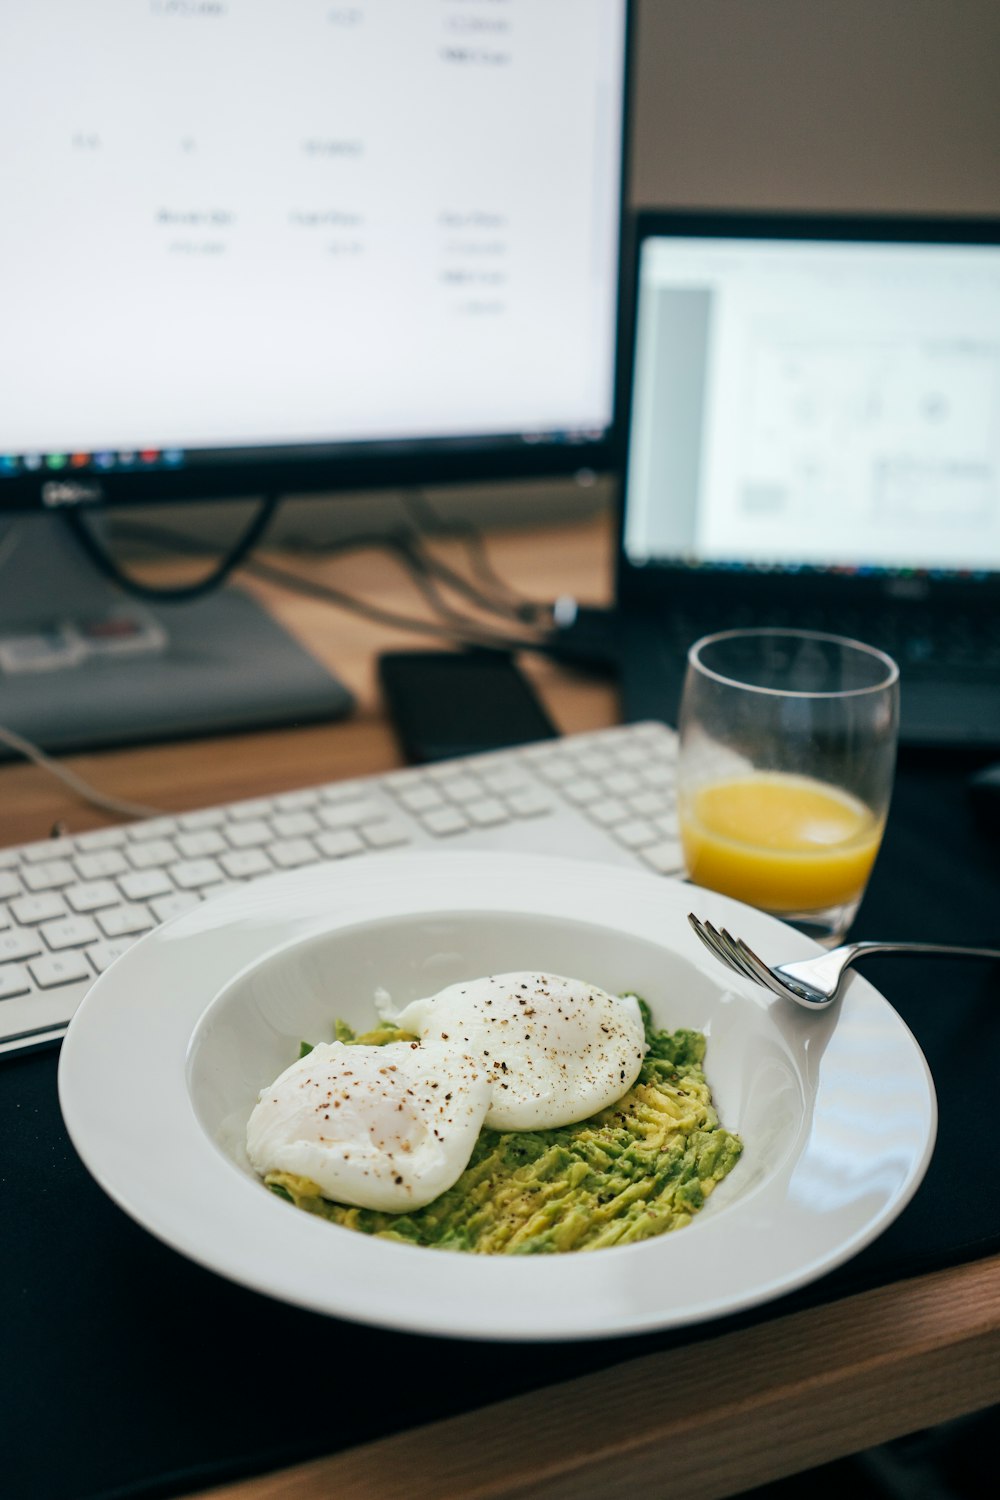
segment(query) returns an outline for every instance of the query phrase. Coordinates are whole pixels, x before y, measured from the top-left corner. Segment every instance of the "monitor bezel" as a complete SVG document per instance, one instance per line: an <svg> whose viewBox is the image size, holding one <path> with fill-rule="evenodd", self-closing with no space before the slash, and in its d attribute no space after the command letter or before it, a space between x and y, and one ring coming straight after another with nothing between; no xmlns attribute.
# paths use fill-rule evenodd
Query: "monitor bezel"
<svg viewBox="0 0 1000 1500"><path fill-rule="evenodd" d="M626 311L628 268L628 199L634 114L637 0L623 0L623 58L617 210L618 254L614 277L614 332L610 386L612 403L609 425L600 438L490 433L417 439L330 443L330 453L302 452L299 444L254 453L235 449L232 458L213 458L175 468L136 465L128 470L100 471L91 466L0 476L0 513L94 505L114 507L140 504L201 503L269 495L304 497L418 486L565 478L582 473L619 472L623 453L624 425L621 334Z"/></svg>
<svg viewBox="0 0 1000 1500"><path fill-rule="evenodd" d="M621 478L617 493L615 582L616 600L627 607L655 611L669 596L681 606L697 600L707 590L724 589L729 603L754 605L774 589L776 575L783 586L799 583L809 589L817 604L835 604L847 598L860 604L890 599L920 606L942 601L994 608L1000 603L1000 571L944 577L903 569L860 574L819 570L735 570L722 566L654 560L640 565L628 557L625 545L629 436L634 371L640 258L644 241L654 237L848 241L899 244L948 244L1000 246L1000 217L964 216L682 208L639 210L630 229L619 345L619 437L621 448Z"/></svg>

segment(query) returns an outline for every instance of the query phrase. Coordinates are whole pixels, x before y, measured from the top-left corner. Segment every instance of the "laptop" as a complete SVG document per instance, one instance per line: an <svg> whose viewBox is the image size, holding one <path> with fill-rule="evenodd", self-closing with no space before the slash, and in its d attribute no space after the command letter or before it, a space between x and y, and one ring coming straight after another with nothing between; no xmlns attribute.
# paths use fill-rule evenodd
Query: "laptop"
<svg viewBox="0 0 1000 1500"><path fill-rule="evenodd" d="M1000 222L727 214L641 213L637 219L623 352L626 441L616 582L623 718L676 722L688 646L706 632L742 625L785 625L831 631L881 646L895 656L901 670L901 743L929 747L1000 747Z"/></svg>

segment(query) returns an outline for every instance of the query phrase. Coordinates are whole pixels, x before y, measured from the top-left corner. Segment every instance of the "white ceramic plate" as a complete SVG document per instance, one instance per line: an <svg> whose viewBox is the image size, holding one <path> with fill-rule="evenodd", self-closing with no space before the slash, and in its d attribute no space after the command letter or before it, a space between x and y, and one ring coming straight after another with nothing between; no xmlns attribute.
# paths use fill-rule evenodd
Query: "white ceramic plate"
<svg viewBox="0 0 1000 1500"><path fill-rule="evenodd" d="M857 974L831 1013L809 1013L727 973L696 940L685 919L690 908L744 937L764 955L787 960L817 951L810 941L771 918L710 892L615 867L539 856L436 853L376 856L359 865L326 865L267 879L217 898L155 930L115 962L87 995L63 1045L59 1074L61 1106L74 1145L101 1186L137 1221L183 1254L239 1283L315 1311L416 1332L491 1339L564 1339L618 1335L692 1323L764 1302L820 1276L862 1249L899 1214L918 1186L933 1150L936 1100L923 1055L897 1012ZM659 1026L694 1027L708 1034L706 1070L723 1123L743 1136L744 1156L689 1227L644 1243L590 1252L528 1257L475 1256L376 1240L296 1210L265 1189L246 1164L242 1133L258 1092L298 1054L299 1040L329 1040L336 1016L363 1027L372 1022L374 990L384 986L398 1005L464 977L522 969L548 969L647 998Z"/></svg>

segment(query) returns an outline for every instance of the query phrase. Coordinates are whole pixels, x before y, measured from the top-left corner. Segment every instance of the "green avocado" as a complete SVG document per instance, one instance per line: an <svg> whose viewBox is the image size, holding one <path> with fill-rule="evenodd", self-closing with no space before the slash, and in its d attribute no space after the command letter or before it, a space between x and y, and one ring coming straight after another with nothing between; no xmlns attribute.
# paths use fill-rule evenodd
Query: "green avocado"
<svg viewBox="0 0 1000 1500"><path fill-rule="evenodd" d="M467 1168L453 1186L426 1207L410 1213L391 1214L332 1203L308 1179L280 1172L266 1176L267 1185L302 1209L364 1233L416 1245L484 1254L537 1254L594 1249L640 1241L685 1226L739 1159L743 1142L720 1125L703 1071L706 1037L692 1030L660 1031L653 1029L648 1007L640 1001L649 1049L635 1084L617 1103L583 1122L542 1131L481 1132ZM338 1021L336 1039L374 1045L407 1038L388 1024L359 1037Z"/></svg>

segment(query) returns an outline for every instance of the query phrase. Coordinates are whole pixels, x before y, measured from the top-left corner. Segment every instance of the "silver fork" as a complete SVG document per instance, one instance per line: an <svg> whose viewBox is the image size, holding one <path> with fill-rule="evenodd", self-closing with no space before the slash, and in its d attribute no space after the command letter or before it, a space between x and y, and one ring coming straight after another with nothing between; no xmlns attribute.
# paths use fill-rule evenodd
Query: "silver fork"
<svg viewBox="0 0 1000 1500"><path fill-rule="evenodd" d="M866 941L845 944L808 960L772 966L765 963L742 939L734 937L724 928L719 929L689 912L688 920L696 934L713 955L735 972L806 1008L820 1010L830 1005L837 996L846 970L860 958L875 954L916 954L1000 960L1000 949L905 942L889 942Z"/></svg>

